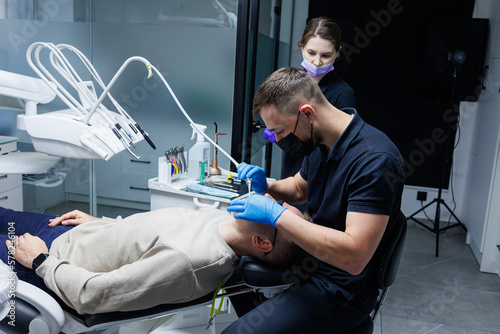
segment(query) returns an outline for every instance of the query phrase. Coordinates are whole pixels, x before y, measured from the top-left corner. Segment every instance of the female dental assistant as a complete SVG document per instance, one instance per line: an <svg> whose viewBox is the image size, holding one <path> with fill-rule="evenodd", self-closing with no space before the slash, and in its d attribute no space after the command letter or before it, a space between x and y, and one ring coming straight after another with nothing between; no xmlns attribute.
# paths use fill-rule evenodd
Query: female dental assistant
<svg viewBox="0 0 500 334"><path fill-rule="evenodd" d="M310 20L307 24L302 37L298 44L303 56L302 66L312 77L319 86L323 94L332 105L341 110L348 108L356 108L355 94L353 90L334 70L334 62L338 58L341 48L341 32L340 28L332 19L325 17L319 17ZM282 163L281 174L281 178L293 176L300 170L304 156L295 156L288 153L284 153ZM305 211L305 205L300 204L295 206L301 211Z"/></svg>
<svg viewBox="0 0 500 334"><path fill-rule="evenodd" d="M332 19L323 17L313 19L308 22L298 45L302 52L303 58L302 66L313 78L318 84L328 101L334 106L339 109L356 107L355 96L353 89L334 71L334 62L339 56L341 48L341 32L340 28Z"/></svg>

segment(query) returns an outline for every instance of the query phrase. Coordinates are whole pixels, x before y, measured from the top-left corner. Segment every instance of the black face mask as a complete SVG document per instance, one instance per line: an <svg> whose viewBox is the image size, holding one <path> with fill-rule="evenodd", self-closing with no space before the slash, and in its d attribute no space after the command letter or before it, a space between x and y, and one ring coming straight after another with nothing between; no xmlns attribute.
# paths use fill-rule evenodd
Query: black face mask
<svg viewBox="0 0 500 334"><path fill-rule="evenodd" d="M281 140L280 140L275 143L284 151L289 154L293 156L302 157L300 156L310 155L315 148L313 137L313 126L311 123L311 135L309 139L305 142L301 142L297 136L294 133L297 127L300 114L300 110L299 112L294 131Z"/></svg>

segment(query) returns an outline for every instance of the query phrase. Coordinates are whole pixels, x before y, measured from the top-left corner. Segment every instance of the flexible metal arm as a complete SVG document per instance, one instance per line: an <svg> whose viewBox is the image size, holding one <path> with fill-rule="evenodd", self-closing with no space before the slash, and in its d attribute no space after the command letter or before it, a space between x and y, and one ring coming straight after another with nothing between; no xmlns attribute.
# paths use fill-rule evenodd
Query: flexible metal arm
<svg viewBox="0 0 500 334"><path fill-rule="evenodd" d="M193 127L201 134L213 145L218 148L218 150L222 153L237 167L239 166L239 163L217 144L207 135L197 127L193 120L191 119L180 103L170 86L162 75L157 68L152 65L149 66L158 74L174 100L178 106L181 111Z"/></svg>
<svg viewBox="0 0 500 334"><path fill-rule="evenodd" d="M125 61L117 72L112 79L106 88L101 94L98 100L94 105L89 114L85 119L86 123L91 118L93 114L104 99L118 78L122 73L127 66L133 61L138 61L143 62L146 66L148 70L148 78L150 78L152 74L151 67L152 66L148 60L142 57L135 56L129 58Z"/></svg>

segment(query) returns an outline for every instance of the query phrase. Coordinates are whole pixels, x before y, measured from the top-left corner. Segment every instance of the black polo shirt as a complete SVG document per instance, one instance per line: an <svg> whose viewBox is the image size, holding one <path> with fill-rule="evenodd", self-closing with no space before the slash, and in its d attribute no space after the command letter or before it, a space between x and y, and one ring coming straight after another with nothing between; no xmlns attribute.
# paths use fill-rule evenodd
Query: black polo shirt
<svg viewBox="0 0 500 334"><path fill-rule="evenodd" d="M301 175L308 183L308 197L307 206L314 223L344 231L347 212L351 211L386 215L390 216L388 226L381 241L381 245L385 244L388 235L392 231L400 211L401 199L403 188L403 160L397 148L385 134L364 122L355 110L345 110L353 115L353 119L329 153L324 145L317 147L310 156L305 158L300 171ZM353 276L342 270L322 262L314 275L317 280L334 283L326 288L335 294L339 289L347 299L351 299L360 293L364 295L374 295L378 293L376 282L373 278L375 262L373 258L360 275Z"/></svg>
<svg viewBox="0 0 500 334"><path fill-rule="evenodd" d="M319 82L318 84L320 88L324 95L330 103L334 106L339 109L350 108L356 108L355 94L353 89L335 72L337 71L331 71L324 76Z"/></svg>
<svg viewBox="0 0 500 334"><path fill-rule="evenodd" d="M337 108L342 110L345 108L356 108L355 95L353 89L338 76L335 71L331 71L322 78L318 84L323 94L331 104ZM296 174L301 168L303 157L298 157L283 153L281 172L281 178L283 179ZM301 210L302 211L303 206L300 205Z"/></svg>

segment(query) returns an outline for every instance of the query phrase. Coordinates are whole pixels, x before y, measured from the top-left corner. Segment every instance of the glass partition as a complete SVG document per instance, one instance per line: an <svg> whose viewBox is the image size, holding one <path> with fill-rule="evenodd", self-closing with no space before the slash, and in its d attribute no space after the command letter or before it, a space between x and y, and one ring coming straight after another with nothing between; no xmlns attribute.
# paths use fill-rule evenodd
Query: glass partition
<svg viewBox="0 0 500 334"><path fill-rule="evenodd" d="M73 45L89 56L91 50L90 33L91 25L88 18L88 3L84 0L65 1L59 0L42 1L38 0L5 0L0 2L0 58L0 70L36 77L35 73L29 66L26 59L26 50L34 42L45 41L55 43L67 43ZM77 168L85 171L83 175L88 187L88 162L73 161L75 162L61 161L50 174L23 175L24 210L42 212L47 208L65 201L65 177ZM24 113L24 106L22 101L7 108L0 104L0 135L18 137L18 149L22 151L34 151L27 132L17 129L17 116ZM38 105L38 113L68 108L57 98L50 103ZM45 65L46 59L42 57Z"/></svg>
<svg viewBox="0 0 500 334"><path fill-rule="evenodd" d="M242 47L237 54L237 73L242 79L235 82L235 98L234 116L236 120L233 124L234 128L241 127L241 133L233 134L233 156L240 155L242 160L252 164L264 167L269 177L280 178L281 160L282 153L275 144L270 144L262 137L265 126L258 118L255 123L251 116L252 103L255 92L263 80L275 70L290 64L290 51L291 31L294 1L264 0L247 0L241 2L245 4L247 11L246 24L239 28L242 32L246 28L247 34L239 33L238 38L238 47Z"/></svg>
<svg viewBox="0 0 500 334"><path fill-rule="evenodd" d="M207 126L206 134L213 136L216 122L218 132L228 133L217 140L222 148L230 153L233 85L234 77L237 0L148 1L134 0L0 0L0 30L6 33L0 34L0 69L37 77L26 61L26 50L33 42L42 41L71 44L79 49L91 60L104 82L108 83L125 60L132 56L143 56L161 71L184 108L195 122ZM149 205L148 179L157 177L157 161L168 148L183 145L187 151L195 142L191 139L192 129L165 87L156 75L147 80L145 66L139 62L129 65L110 92L150 136L158 149L154 150L146 143L141 141L134 151L141 159L136 159L125 151L106 162L101 160L91 161L66 158L61 169L68 173L63 187L66 199L85 202L89 199L89 176L96 178L98 203L147 209ZM23 151L30 150L30 137L16 127L16 116L24 111L20 108L13 110L0 107L0 135L19 137L20 147ZM67 108L57 97L53 102L39 107L39 113ZM221 168L229 169L229 160L219 152L218 163ZM108 99L103 102L112 109ZM88 170L95 165L95 173Z"/></svg>

